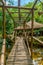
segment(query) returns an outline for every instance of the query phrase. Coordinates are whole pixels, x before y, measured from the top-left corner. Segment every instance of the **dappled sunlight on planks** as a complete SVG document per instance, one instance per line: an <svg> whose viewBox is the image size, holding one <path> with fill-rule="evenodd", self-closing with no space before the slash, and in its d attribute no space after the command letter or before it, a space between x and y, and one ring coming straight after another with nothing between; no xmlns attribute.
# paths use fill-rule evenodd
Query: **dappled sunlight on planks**
<svg viewBox="0 0 43 65"><path fill-rule="evenodd" d="M34 48L33 51L33 61L34 65L43 65L43 49L41 48Z"/></svg>

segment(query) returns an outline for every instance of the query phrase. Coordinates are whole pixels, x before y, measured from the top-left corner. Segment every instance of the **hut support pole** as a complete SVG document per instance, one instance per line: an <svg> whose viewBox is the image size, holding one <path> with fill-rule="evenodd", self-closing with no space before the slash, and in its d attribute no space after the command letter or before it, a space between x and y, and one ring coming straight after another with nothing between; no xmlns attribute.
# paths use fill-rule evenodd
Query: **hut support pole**
<svg viewBox="0 0 43 65"><path fill-rule="evenodd" d="M5 18L5 9L4 4L5 6L4 1L4 0L3 1L3 9L2 7L3 13L3 42L2 49L1 60L1 65L5 65L5 55L6 43L6 32L5 34L6 30L5 27L6 29L5 25L6 21L5 20L6 16Z"/></svg>

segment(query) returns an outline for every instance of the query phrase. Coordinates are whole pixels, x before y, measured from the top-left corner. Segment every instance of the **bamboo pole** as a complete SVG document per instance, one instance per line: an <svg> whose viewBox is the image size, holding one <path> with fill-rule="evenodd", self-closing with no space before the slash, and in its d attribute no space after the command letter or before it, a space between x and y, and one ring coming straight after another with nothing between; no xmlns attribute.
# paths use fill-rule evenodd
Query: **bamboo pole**
<svg viewBox="0 0 43 65"><path fill-rule="evenodd" d="M18 9L19 21L20 23L21 20L20 9ZM18 8L20 5L20 0L18 0Z"/></svg>
<svg viewBox="0 0 43 65"><path fill-rule="evenodd" d="M33 42L33 30L34 18L34 9L32 9L32 18L31 29L31 57L32 59L32 54Z"/></svg>
<svg viewBox="0 0 43 65"><path fill-rule="evenodd" d="M35 37L32 38L37 41L37 42L41 44L38 44L43 46L43 41L42 41Z"/></svg>
<svg viewBox="0 0 43 65"><path fill-rule="evenodd" d="M15 14L19 12L9 12L13 14L15 13ZM31 12L20 12L22 13L26 13L27 14Z"/></svg>
<svg viewBox="0 0 43 65"><path fill-rule="evenodd" d="M39 15L42 15L43 13L43 12L38 12Z"/></svg>
<svg viewBox="0 0 43 65"><path fill-rule="evenodd" d="M11 14L7 8L6 9L7 11L11 18L12 18L12 19L14 23L14 18Z"/></svg>
<svg viewBox="0 0 43 65"><path fill-rule="evenodd" d="M8 5L4 6L6 8L11 8L22 9L28 10L32 10L32 8L24 7L18 6L20 7L14 6L6 6ZM37 8L34 8L34 10L37 10ZM1 6L0 4L0 7L4 7L2 6L4 5Z"/></svg>
<svg viewBox="0 0 43 65"><path fill-rule="evenodd" d="M1 65L5 65L5 50L6 44L5 46L6 41L7 40L3 39L2 51L1 58Z"/></svg>
<svg viewBox="0 0 43 65"><path fill-rule="evenodd" d="M6 43L6 32L5 34L6 30L6 26L5 28L6 20L5 13L5 9L4 4L5 6L4 0L3 1L3 9L2 7L3 13L3 42L2 49L1 60L1 65L5 65L5 55Z"/></svg>
<svg viewBox="0 0 43 65"><path fill-rule="evenodd" d="M12 19L14 24L14 33L13 31L14 35L14 44L15 42L15 38L16 34L15 27L15 23L16 23L13 16L11 14L7 8L6 9L8 13Z"/></svg>

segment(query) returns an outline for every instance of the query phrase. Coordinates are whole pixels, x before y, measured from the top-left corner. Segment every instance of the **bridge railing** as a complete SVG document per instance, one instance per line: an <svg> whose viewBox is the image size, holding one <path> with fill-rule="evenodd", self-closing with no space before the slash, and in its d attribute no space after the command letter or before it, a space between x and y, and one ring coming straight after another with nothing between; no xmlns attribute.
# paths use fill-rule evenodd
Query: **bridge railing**
<svg viewBox="0 0 43 65"><path fill-rule="evenodd" d="M35 37L32 38L37 41L39 44L40 45L42 45L43 47L43 41L42 41Z"/></svg>

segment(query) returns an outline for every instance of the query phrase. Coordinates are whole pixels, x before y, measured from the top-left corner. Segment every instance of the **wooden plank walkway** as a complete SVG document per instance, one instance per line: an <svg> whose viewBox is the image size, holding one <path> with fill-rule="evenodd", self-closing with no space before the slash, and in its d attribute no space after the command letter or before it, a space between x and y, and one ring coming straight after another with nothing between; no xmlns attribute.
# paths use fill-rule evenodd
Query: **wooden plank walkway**
<svg viewBox="0 0 43 65"><path fill-rule="evenodd" d="M28 54L26 46L22 37L20 37L22 38L18 37L15 44L12 49L10 54L9 55L7 60L6 65L33 65L32 60L29 54Z"/></svg>

